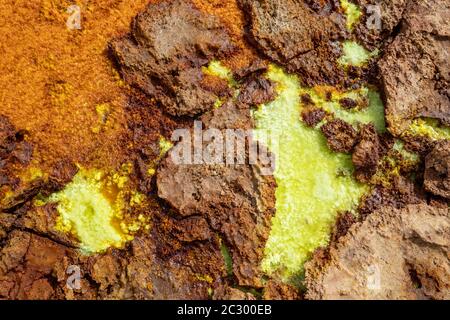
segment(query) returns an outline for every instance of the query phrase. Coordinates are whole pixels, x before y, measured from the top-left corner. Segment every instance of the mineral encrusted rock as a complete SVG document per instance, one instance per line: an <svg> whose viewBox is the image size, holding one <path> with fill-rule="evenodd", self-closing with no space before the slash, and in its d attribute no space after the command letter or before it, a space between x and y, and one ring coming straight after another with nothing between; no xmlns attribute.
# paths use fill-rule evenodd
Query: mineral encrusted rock
<svg viewBox="0 0 450 320"><path fill-rule="evenodd" d="M438 208L424 204L410 205L400 210L390 207L385 207L370 215L364 222L353 225L348 232L329 248L327 252L315 256L312 261L306 263L306 281L307 291L306 298L313 299L450 299L450 263L448 258L450 242L450 209L446 208Z"/></svg>

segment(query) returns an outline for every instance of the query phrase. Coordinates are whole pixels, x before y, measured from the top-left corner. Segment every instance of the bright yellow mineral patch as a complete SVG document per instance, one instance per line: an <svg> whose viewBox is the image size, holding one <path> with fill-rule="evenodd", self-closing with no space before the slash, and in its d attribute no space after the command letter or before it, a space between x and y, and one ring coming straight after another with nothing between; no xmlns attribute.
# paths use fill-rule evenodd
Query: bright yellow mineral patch
<svg viewBox="0 0 450 320"><path fill-rule="evenodd" d="M210 283L210 284L213 283L213 279L210 275L204 274L197 274L195 275L197 279L197 280L205 282Z"/></svg>
<svg viewBox="0 0 450 320"><path fill-rule="evenodd" d="M128 241L133 240L133 233L146 226L148 221L145 217L140 216L132 221L125 220L123 210L128 204L125 200L126 193L123 189L127 182L127 178L118 173L107 176L102 171L91 169L92 170L80 169L71 182L62 191L55 193L49 197L48 202L58 203L57 209L59 214L55 229L61 232L70 233L78 238L81 250L87 254L101 252L111 247L121 248ZM145 196L131 191L130 207L140 204ZM126 170L128 166L121 168Z"/></svg>
<svg viewBox="0 0 450 320"><path fill-rule="evenodd" d="M432 140L437 140L450 139L450 127L442 125L440 125L438 120L429 118L420 118L414 120L407 131L405 132L404 136L424 136L429 138Z"/></svg>
<svg viewBox="0 0 450 320"><path fill-rule="evenodd" d="M232 73L227 67L223 66L221 62L216 60L214 60L209 63L207 67L203 67L203 72L206 74L218 77L222 79L227 80L230 86L231 87L236 85L236 83L233 77Z"/></svg>
<svg viewBox="0 0 450 320"><path fill-rule="evenodd" d="M98 123L95 127L91 128L94 133L99 133L104 125L106 124L107 120L108 117L111 112L111 108L110 104L106 103L102 103L104 104L100 104L96 105L95 109L98 117Z"/></svg>
<svg viewBox="0 0 450 320"><path fill-rule="evenodd" d="M155 174L156 172L156 167L158 164L164 157L169 150L173 147L173 143L162 136L160 136L159 143L159 148L160 152L158 157L151 163L150 167L147 171L147 173L151 176Z"/></svg>
<svg viewBox="0 0 450 320"><path fill-rule="evenodd" d="M370 58L375 57L379 54L378 48L371 52L367 51L364 47L353 41L345 41L343 44L343 56L337 61L341 64L345 66L354 66L359 67L365 64Z"/></svg>
<svg viewBox="0 0 450 320"><path fill-rule="evenodd" d="M347 0L340 0L341 6L343 8L347 18L347 23L346 25L348 30L352 30L354 26L360 19L362 15L361 9L355 4Z"/></svg>
<svg viewBox="0 0 450 320"><path fill-rule="evenodd" d="M170 141L166 139L162 136L161 136L159 140L160 153L159 157L161 158L173 147L173 143Z"/></svg>
<svg viewBox="0 0 450 320"><path fill-rule="evenodd" d="M386 131L384 111L384 106L381 98L379 94L374 88L362 87L360 89L342 92L335 89L329 90L329 88L316 87L314 88L300 88L300 94L304 93L309 94L316 106L319 106L328 112L333 113L335 117L343 120L355 126L360 123L364 124L373 123L378 132L383 133ZM355 100L361 107L350 110L341 107L339 101L344 98L349 98ZM331 98L329 100L324 96L327 91L332 93Z"/></svg>
<svg viewBox="0 0 450 320"><path fill-rule="evenodd" d="M328 243L330 231L340 211L351 211L356 208L362 195L368 191L368 187L355 181L352 175L353 167L350 155L334 153L330 150L320 130L309 128L300 121L301 108L300 93L311 92L311 89L301 87L297 77L286 73L278 67L270 66L267 77L276 83L278 95L274 101L261 106L254 114L256 122L255 137L266 144L276 155L276 167L274 175L278 186L276 190L276 214L272 221L272 228L265 250L265 257L262 264L263 270L269 274L278 273L285 281L292 281L302 273L304 263L315 249ZM355 121L370 121L381 122L384 117L375 113L380 112L378 97L363 90L373 105L374 111L356 113L350 117ZM384 128L384 123L378 123L379 130ZM279 139L266 139L271 135ZM338 105L333 107L337 111ZM323 104L318 104L327 109ZM342 95L351 93L339 93Z"/></svg>

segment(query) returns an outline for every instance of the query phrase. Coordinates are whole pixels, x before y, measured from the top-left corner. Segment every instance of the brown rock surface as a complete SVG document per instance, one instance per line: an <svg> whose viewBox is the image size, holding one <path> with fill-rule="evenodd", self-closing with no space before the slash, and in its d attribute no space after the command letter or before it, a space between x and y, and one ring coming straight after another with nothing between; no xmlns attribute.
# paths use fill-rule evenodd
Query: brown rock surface
<svg viewBox="0 0 450 320"><path fill-rule="evenodd" d="M14 299L33 299L38 298L43 299L56 298L55 288L46 280L52 279L52 282L58 282L54 273L59 264L63 261L65 256L69 256L73 255L73 251L44 238L28 233L16 230L10 233L5 245L0 251L0 297Z"/></svg>
<svg viewBox="0 0 450 320"><path fill-rule="evenodd" d="M450 141L445 140L436 144L434 148L427 156L425 162L425 166L424 183L426 190L434 194L445 198L450 199Z"/></svg>
<svg viewBox="0 0 450 320"><path fill-rule="evenodd" d="M224 286L217 288L214 293L213 298L215 300L256 300L256 298L253 294L249 292L245 292L241 290L227 286Z"/></svg>
<svg viewBox="0 0 450 320"><path fill-rule="evenodd" d="M392 207L397 209L401 209L411 204L420 204L425 202L425 198L424 191L420 188L409 178L402 176L396 176L388 187L380 185L376 186L367 194L363 197L359 206L358 211L362 219L364 219L371 214L385 207Z"/></svg>
<svg viewBox="0 0 450 320"><path fill-rule="evenodd" d="M276 97L275 86L271 81L265 78L260 76L260 72L254 73L247 77L245 81L242 85L241 91L238 97L238 102L249 106L255 106L272 101Z"/></svg>
<svg viewBox="0 0 450 320"><path fill-rule="evenodd" d="M201 119L207 128L213 128L222 130L231 129L239 129L248 130L254 128L254 122L250 111L251 107L255 107L261 104L269 102L275 98L275 87L273 83L261 76L261 70L259 70L255 73L251 74L244 78L240 87L240 92L236 99L228 99L221 107L213 109L203 114L200 119Z"/></svg>
<svg viewBox="0 0 450 320"><path fill-rule="evenodd" d="M348 233L329 248L328 256L318 255L306 264L306 279L307 291L306 298L311 299L450 299L450 264L448 259L450 239L450 210L437 208L426 205L410 205L403 209L397 209L385 207L369 216L365 221L352 226Z"/></svg>
<svg viewBox="0 0 450 320"><path fill-rule="evenodd" d="M358 180L364 182L368 182L372 176L376 173L378 167L378 163L380 159L380 144L379 140L378 135L374 126L370 124L364 126L360 131L360 138L358 142L352 155L352 160L355 167L355 175Z"/></svg>
<svg viewBox="0 0 450 320"><path fill-rule="evenodd" d="M126 251L110 250L105 253L92 256L85 256L72 249L41 236L24 231L11 231L0 252L0 298L15 299L208 299L208 290L226 276L223 259L218 246L211 242L191 241L187 238L182 250L172 250L171 256L164 256L155 245L157 243L168 248L172 242L156 230L152 233L154 238L147 236L134 238ZM164 232L169 234L172 230L168 229ZM75 279L78 271L80 277ZM209 276L211 280L205 281Z"/></svg>
<svg viewBox="0 0 450 320"><path fill-rule="evenodd" d="M157 177L158 195L165 200L175 209L178 216L184 218L198 215L205 219L213 232L222 236L231 253L233 262L233 271L238 280L239 285L261 287L261 273L259 266L263 255L263 251L270 229L270 221L274 211L274 196L273 192L275 184L273 178L264 177L259 174L257 166L245 165L176 165L172 160L170 152L159 169Z"/></svg>
<svg viewBox="0 0 450 320"><path fill-rule="evenodd" d="M359 23L355 27L355 32L359 41L369 49L372 50L385 44L386 41L389 42L390 38L395 35L396 28L400 26L404 12L409 4L415 2L408 0L356 0L355 3L361 8L363 15Z"/></svg>
<svg viewBox="0 0 450 320"><path fill-rule="evenodd" d="M240 162L226 163L226 157L223 158L224 164L208 164L202 158L200 163L180 164L174 162L173 158L179 151L176 146L171 150L158 169L157 180L158 196L168 202L176 211L177 216L184 218L195 216L199 216L207 222L212 232L218 234L229 249L233 260L233 272L240 286L262 287L262 274L259 268L266 240L269 234L271 217L274 213L275 197L274 199L275 179L271 176L262 176L260 164L249 164L247 144L244 151L246 155L244 160L245 164ZM272 85L268 82L257 78L250 77L245 81L240 95L236 98L237 102L228 101L221 107L205 114L202 118L206 129L214 129L226 139L225 129L250 129L252 125L250 114L250 105L264 102L273 97ZM205 142L203 146L203 152L209 145ZM224 146L226 156L230 153ZM192 138L192 145L196 144ZM240 155L233 153L233 157Z"/></svg>
<svg viewBox="0 0 450 320"><path fill-rule="evenodd" d="M126 81L138 87L148 95L157 99L167 113L178 116L186 115L193 116L212 108L217 97L202 70L211 60L222 58L234 50L233 45L225 27L217 17L201 12L189 1L176 0L149 5L145 11L141 13L135 18L130 36L111 42L111 48ZM227 83L223 80L216 79L211 81L221 81Z"/></svg>
<svg viewBox="0 0 450 320"><path fill-rule="evenodd" d="M301 293L300 295L299 290L287 284L281 283L274 280L269 280L264 289L263 296L264 300L298 300L302 298Z"/></svg>

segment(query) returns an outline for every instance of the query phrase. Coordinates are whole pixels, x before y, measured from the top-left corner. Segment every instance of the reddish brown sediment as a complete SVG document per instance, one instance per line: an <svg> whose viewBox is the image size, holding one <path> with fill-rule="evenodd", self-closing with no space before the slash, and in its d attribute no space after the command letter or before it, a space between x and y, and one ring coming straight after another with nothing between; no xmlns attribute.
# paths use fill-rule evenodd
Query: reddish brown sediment
<svg viewBox="0 0 450 320"><path fill-rule="evenodd" d="M364 45L367 49L372 50L383 46L392 41L401 26L403 16L409 4L413 3L415 1L405 0L355 0L354 2L359 6L362 12L362 16L359 23L355 26L355 33L359 42Z"/></svg>
<svg viewBox="0 0 450 320"><path fill-rule="evenodd" d="M226 27L233 42L237 49L235 53L224 61L222 63L233 71L239 74L247 70L252 69L251 72L255 72L254 68L260 62L260 58L255 49L251 46L249 46L245 38L245 12L241 10L236 0L227 1L219 0L211 0L207 1L203 0L192 0L193 3L202 11L216 16Z"/></svg>
<svg viewBox="0 0 450 320"><path fill-rule="evenodd" d="M237 280L237 285L260 288L263 286L262 278L263 274L260 268L264 248L270 229L270 222L274 212L275 198L274 194L275 182L272 176L262 176L259 164L197 164L190 162L179 164L173 160L180 151L176 145L163 162L158 170L157 177L158 196L168 202L174 209L178 217L183 218L194 216L200 216L207 220L211 233L219 234L230 251L232 259L232 271ZM266 101L270 93L271 86L265 81L256 79L247 82L237 99L237 105L231 101L226 102L222 107L205 114L202 118L206 129L220 130L225 138L225 129L238 129L245 130L251 128L250 106L243 101ZM264 89L259 95L254 83L260 86L262 82ZM189 137L189 142L194 143L194 138ZM248 149L245 150L248 158ZM224 163L229 160L223 159ZM188 142L184 141L179 144Z"/></svg>
<svg viewBox="0 0 450 320"><path fill-rule="evenodd" d="M295 288L290 285L273 280L269 280L264 289L263 296L264 300L300 300L304 298L297 288Z"/></svg>
<svg viewBox="0 0 450 320"><path fill-rule="evenodd" d="M315 127L317 125L327 116L327 112L321 108L309 107L303 110L301 115L303 120L307 125L311 127Z"/></svg>

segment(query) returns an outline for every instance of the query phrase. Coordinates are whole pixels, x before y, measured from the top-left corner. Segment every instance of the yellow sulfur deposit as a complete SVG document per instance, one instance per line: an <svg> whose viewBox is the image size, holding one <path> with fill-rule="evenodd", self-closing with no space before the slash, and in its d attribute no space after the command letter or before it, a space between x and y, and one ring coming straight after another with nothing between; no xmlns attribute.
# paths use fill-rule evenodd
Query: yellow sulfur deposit
<svg viewBox="0 0 450 320"><path fill-rule="evenodd" d="M271 66L267 74L268 78L277 84L278 97L273 101L260 107L254 114L257 126L254 136L265 143L276 155L276 167L274 175L278 186L276 192L276 214L272 221L272 230L265 249L265 257L262 264L263 270L269 274L278 273L285 281L291 281L302 274L304 263L316 248L327 245L331 228L335 221L338 212L355 209L361 196L368 191L368 187L355 181L352 175L353 167L350 155L334 153L330 150L320 130L309 128L300 121L301 106L300 97L301 92L312 92L311 89L302 88L296 76L287 74L280 68ZM358 121L374 121L380 130L384 130L383 115L379 107L380 101L378 96L374 94L369 95L369 91L363 91L362 94L367 94L371 111L354 112L351 116L354 123ZM267 132L279 138L275 141L271 140L264 141L268 135L262 132ZM326 109L331 107L318 104ZM336 112L339 106L333 105Z"/></svg>
<svg viewBox="0 0 450 320"><path fill-rule="evenodd" d="M123 210L126 204L124 187L127 181L126 177L116 173L110 176L105 176L101 171L92 169L91 170L81 169L63 190L50 196L48 201L58 203L57 209L59 214L55 229L59 231L75 235L80 242L81 250L87 254L101 252L111 247L121 248L128 241L133 240L133 233L146 226L147 219L141 215L135 220L125 221ZM145 196L135 192L131 192L130 206L135 206L140 204Z"/></svg>

